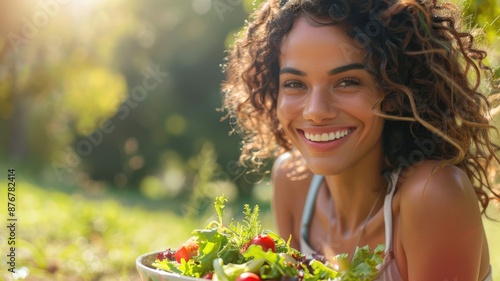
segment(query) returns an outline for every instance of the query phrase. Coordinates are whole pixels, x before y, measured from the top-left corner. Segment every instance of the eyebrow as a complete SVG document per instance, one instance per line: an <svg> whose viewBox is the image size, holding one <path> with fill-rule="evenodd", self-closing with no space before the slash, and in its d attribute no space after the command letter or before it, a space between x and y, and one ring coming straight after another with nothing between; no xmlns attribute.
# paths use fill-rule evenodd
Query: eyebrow
<svg viewBox="0 0 500 281"><path fill-rule="evenodd" d="M365 65L358 63L352 63L354 64L350 64L338 67L328 71L328 75L330 76L334 75L351 70L358 69L365 69ZM306 73L297 69L290 67L285 67L280 70L280 75L283 74L287 73L296 75L301 76L306 76Z"/></svg>

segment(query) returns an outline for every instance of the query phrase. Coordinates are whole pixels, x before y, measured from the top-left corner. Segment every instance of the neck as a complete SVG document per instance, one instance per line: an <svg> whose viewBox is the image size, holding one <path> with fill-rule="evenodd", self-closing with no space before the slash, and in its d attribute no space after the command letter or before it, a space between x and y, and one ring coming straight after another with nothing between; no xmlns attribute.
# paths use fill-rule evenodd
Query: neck
<svg viewBox="0 0 500 281"><path fill-rule="evenodd" d="M383 204L383 200L378 200L381 192L385 193L387 182L377 169L365 169L362 175L342 175L326 176L325 178L331 198L333 207L331 211L332 219L336 226L337 232L348 235L353 233L367 221L371 209L374 208L371 216L379 210Z"/></svg>

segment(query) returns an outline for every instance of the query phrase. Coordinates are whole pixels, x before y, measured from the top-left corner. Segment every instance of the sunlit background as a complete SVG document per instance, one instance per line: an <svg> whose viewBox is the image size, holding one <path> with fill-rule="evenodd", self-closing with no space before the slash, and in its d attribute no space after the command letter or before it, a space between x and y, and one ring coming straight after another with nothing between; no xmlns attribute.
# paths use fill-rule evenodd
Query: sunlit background
<svg viewBox="0 0 500 281"><path fill-rule="evenodd" d="M269 208L270 186L266 168L257 172L237 166L240 138L230 134L231 120L222 121L220 84L223 80L222 68L224 53L257 1L245 0L154 0L136 1L114 0L0 0L0 164L1 170L0 219L0 279L7 280L27 276L27 280L139 280L134 261L139 255L177 245L188 238L192 229L202 227L213 213L212 202L215 195L224 194L230 198L231 216L241 215L243 203L260 204L264 228L275 229ZM465 2L467 14L473 23L486 28L488 41L499 51L500 9L499 0ZM16 268L25 270L16 275L9 273L9 260L7 195L8 169L15 169ZM500 276L500 241L493 239L492 253L496 277ZM490 237L500 237L500 227L486 221ZM491 54L491 63L498 65L499 52Z"/></svg>

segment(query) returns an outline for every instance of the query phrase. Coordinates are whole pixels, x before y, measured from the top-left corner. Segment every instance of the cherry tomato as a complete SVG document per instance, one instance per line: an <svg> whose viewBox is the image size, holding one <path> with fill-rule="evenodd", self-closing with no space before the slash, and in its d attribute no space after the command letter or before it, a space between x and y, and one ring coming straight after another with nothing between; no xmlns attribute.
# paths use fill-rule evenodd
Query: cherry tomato
<svg viewBox="0 0 500 281"><path fill-rule="evenodd" d="M238 276L235 281L261 281L261 278L257 274L250 272L244 272Z"/></svg>
<svg viewBox="0 0 500 281"><path fill-rule="evenodd" d="M250 245L260 245L263 249L263 250L267 252L269 248L270 250L271 248L272 252L276 252L276 246L274 240L269 236L264 234L262 235L258 235L256 236L250 241Z"/></svg>
<svg viewBox="0 0 500 281"><path fill-rule="evenodd" d="M203 277L203 279L207 279L212 280L213 278L213 274L215 273L211 272L206 273Z"/></svg>
<svg viewBox="0 0 500 281"><path fill-rule="evenodd" d="M183 258L187 261L193 257L194 256L198 254L198 250L199 246L197 242L193 237L185 242L177 249L175 253L175 257L176 261L180 263Z"/></svg>

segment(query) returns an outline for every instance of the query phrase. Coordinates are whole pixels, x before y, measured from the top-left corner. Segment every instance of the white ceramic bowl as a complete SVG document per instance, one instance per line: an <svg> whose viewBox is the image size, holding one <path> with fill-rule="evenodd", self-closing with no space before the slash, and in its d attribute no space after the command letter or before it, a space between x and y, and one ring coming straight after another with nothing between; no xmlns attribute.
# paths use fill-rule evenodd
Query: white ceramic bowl
<svg viewBox="0 0 500 281"><path fill-rule="evenodd" d="M206 279L201 279L190 277L183 276L176 274L157 269L151 265L155 261L157 254L160 252L152 252L154 253L149 253L139 256L136 260L136 266L139 273L142 281L201 281Z"/></svg>

